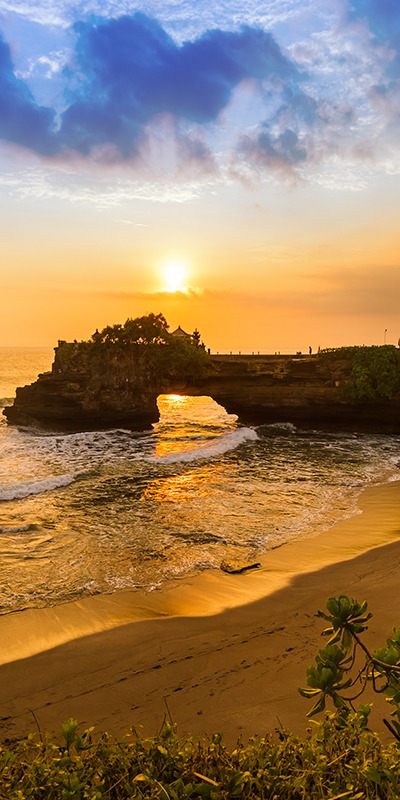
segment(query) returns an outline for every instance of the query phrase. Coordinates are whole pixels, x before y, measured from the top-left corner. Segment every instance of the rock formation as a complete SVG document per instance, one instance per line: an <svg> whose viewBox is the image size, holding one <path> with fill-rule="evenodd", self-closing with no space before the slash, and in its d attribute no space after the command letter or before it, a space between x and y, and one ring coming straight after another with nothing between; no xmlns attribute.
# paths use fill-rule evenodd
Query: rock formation
<svg viewBox="0 0 400 800"><path fill-rule="evenodd" d="M209 367L197 375L173 374L159 367L160 362L151 359L147 346L133 345L124 349L95 347L91 345L60 343L56 349L52 371L41 375L32 385L19 388L13 405L3 411L10 423L60 429L84 429L121 426L144 429L158 420L157 398L159 394L170 393L210 396L232 413L238 414L240 423L292 422L303 427L332 427L345 430L362 430L400 433L400 395L390 399L353 400L347 390L352 382L351 361L338 350L334 353L311 356L250 356L216 355L210 357Z"/></svg>

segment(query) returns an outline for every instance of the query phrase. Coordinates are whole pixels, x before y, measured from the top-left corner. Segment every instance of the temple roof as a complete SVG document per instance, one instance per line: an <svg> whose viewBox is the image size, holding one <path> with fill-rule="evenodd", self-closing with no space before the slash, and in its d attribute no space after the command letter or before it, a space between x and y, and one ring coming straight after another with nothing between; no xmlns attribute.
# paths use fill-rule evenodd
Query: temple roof
<svg viewBox="0 0 400 800"><path fill-rule="evenodd" d="M177 326L179 327L170 334L173 336L183 337L191 339L191 334L188 333L184 331L181 327L182 326Z"/></svg>

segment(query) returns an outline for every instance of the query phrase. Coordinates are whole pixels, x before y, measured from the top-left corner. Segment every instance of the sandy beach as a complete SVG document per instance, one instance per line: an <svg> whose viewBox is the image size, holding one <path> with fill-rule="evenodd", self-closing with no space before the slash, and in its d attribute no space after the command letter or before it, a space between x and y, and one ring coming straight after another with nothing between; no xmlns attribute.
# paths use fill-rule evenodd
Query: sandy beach
<svg viewBox="0 0 400 800"><path fill-rule="evenodd" d="M400 482L366 489L359 500L360 513L312 539L298 541L265 554L260 570L239 575L210 572L151 593L127 592L89 598L54 608L24 611L0 618L0 702L2 739L24 736L36 728L35 716L42 731L58 732L62 722L72 715L85 727L92 725L120 737L131 725L150 735L158 731L165 717L170 715L182 733L201 737L220 730L229 744L271 731L280 725L301 733L309 725L305 716L310 704L297 693L297 687L305 684L305 672L323 642L320 636L322 624L314 615L330 595L346 593L368 602L373 615L365 641L373 645L383 642L393 626L400 624L400 594L398 590L400 559ZM373 720L374 727L381 729L378 712Z"/></svg>

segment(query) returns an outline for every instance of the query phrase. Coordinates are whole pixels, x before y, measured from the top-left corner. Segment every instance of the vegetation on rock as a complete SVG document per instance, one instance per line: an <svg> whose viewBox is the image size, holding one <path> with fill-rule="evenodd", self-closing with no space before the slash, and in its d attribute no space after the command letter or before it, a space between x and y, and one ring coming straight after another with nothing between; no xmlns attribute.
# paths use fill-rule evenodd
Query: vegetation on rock
<svg viewBox="0 0 400 800"><path fill-rule="evenodd" d="M359 346L336 348L322 351L320 355L326 358L335 357L349 361L351 369L350 380L345 389L345 393L351 400L362 400L393 399L400 391L400 349L392 345L385 345L381 346Z"/></svg>
<svg viewBox="0 0 400 800"><path fill-rule="evenodd" d="M157 314L151 313L141 317L127 319L124 325L118 324L111 326L106 326L100 333L97 329L92 336L90 341L97 345L115 345L124 346L134 344L152 345L155 344L167 344L169 341L168 324L164 316L161 313Z"/></svg>
<svg viewBox="0 0 400 800"><path fill-rule="evenodd" d="M203 344L200 344L200 335L196 328L191 338L176 337L169 333L167 321L162 314L151 313L141 317L127 319L125 323L106 327L100 331L96 330L88 341L71 343L60 342L56 354L56 366L62 370L71 368L77 370L88 360L96 364L100 359L102 363L123 364L127 357L135 355L145 360L147 372L155 383L166 378L193 380L202 376L211 369L211 362Z"/></svg>

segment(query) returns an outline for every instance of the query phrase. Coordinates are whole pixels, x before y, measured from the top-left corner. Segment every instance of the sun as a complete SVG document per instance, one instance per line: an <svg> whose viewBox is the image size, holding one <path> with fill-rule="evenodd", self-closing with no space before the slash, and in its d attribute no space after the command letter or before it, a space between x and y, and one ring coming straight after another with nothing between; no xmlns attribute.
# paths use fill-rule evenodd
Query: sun
<svg viewBox="0 0 400 800"><path fill-rule="evenodd" d="M187 266L183 261L177 260L170 260L165 262L162 268L166 291L172 292L181 291L185 291L185 282L187 278L187 272L188 274Z"/></svg>

